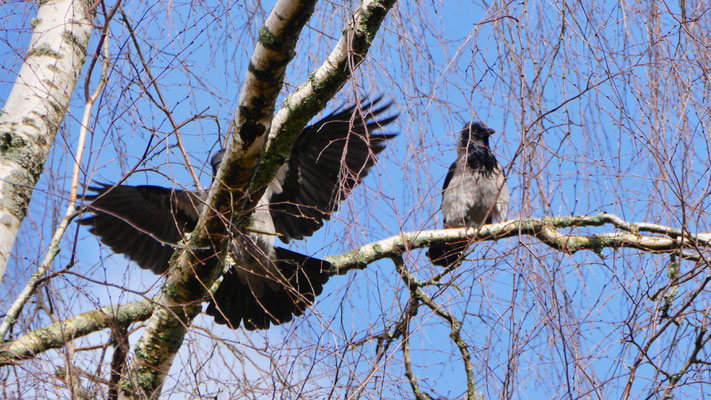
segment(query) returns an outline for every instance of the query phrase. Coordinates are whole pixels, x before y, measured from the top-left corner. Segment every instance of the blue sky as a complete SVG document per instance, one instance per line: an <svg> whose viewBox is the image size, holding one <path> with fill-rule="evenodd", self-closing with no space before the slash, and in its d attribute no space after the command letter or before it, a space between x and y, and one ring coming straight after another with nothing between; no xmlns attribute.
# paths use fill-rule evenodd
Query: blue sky
<svg viewBox="0 0 711 400"><path fill-rule="evenodd" d="M439 192L446 169L454 157L456 134L464 122L478 118L499 132L492 139L498 159L506 166L512 199L510 217L582 215L611 211L627 220L686 226L692 232L708 232L708 91L698 65L706 53L693 39L702 32L707 16L689 4L687 13L700 19L681 28L678 9L661 9L656 34L643 5L598 1L595 5L537 2L504 5L456 1L401 3L386 19L367 60L326 111L359 97L384 93L400 116L392 131L400 132L371 173L321 231L290 248L321 256L333 255L401 232L439 227ZM433 296L464 322L463 330L481 377L476 387L489 398L503 393L508 369L516 370L513 398L563 397L601 384L601 397L619 397L635 350L626 343L628 322L646 326L655 318L635 307L651 310L656 306L645 293L664 285L666 256L629 251L603 251L603 258L588 252L565 256L525 237L478 244L470 261L452 279L453 286ZM270 7L270 2L196 3L129 3L124 4L152 71L178 122L195 118L180 130L194 166L202 167L228 129L257 31ZM330 376L322 370L342 357L361 376L370 370L375 347L374 340L351 352L349 344L379 333L396 319L408 296L390 261L382 261L362 271L333 278L309 316L261 335L215 328L207 317L196 322L228 343L265 342L285 360L318 364L311 381L328 385ZM116 19L112 24L110 84L96 109L85 181L116 182L136 168L126 183L192 188L181 157L173 147L176 140L165 114L149 101L138 81L148 82L126 30ZM73 153L82 105L82 81L36 194L15 250L17 261L10 268L13 279L24 281L48 243L54 218L63 214L70 175L69 154ZM451 347L446 326L423 308L414 323L422 326L412 335L413 363L425 389L442 396L461 397L465 382L458 353ZM99 244L85 229L71 230L55 268L59 269L72 260L72 245L77 237L76 273L115 285L155 293L160 281ZM332 49L355 2L343 6L320 2L298 45L295 59L288 71L282 97L298 86ZM34 5L17 2L0 10L9 28L3 34L0 99L5 99L27 40ZM52 291L74 290L62 307L68 316L109 303L129 301L137 295L71 276L55 281ZM399 362L386 363L374 374L403 379L400 385L383 386L383 397L397 397L409 390ZM420 250L404 255L409 267L422 279L435 272ZM189 354L203 342L187 343L172 376L178 388L188 372ZM296 358L299 340L317 341L325 350ZM683 359L665 355L666 337L653 350L672 370ZM681 392L697 396L707 385L691 384ZM681 341L690 340L690 324L675 331ZM659 378L645 365L639 372L651 381ZM296 383L304 376L305 367L288 376ZM635 385L641 396L649 394L646 381ZM397 361L402 356L394 345L389 354ZM201 174L202 185L209 185L208 169ZM256 380L265 375L249 369L248 375ZM377 378L365 384L377 393ZM610 226L582 232L610 232ZM147 161L137 162L149 148ZM196 329L191 339L203 338Z"/></svg>

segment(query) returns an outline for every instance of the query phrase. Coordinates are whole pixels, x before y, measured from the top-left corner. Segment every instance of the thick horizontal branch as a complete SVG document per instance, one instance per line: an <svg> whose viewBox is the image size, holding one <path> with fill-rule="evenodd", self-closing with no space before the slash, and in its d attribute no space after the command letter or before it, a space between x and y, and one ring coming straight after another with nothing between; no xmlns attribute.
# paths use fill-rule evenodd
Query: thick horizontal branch
<svg viewBox="0 0 711 400"><path fill-rule="evenodd" d="M711 234L683 235L679 229L646 223L630 223L610 214L604 213L592 216L524 218L483 226L479 229L466 228L411 232L404 233L366 245L342 254L325 258L333 264L332 274L343 274L351 270L364 268L369 264L381 259L397 256L411 249L428 247L432 244L469 238L474 241L490 241L523 235L531 236L556 249L571 254L581 250L590 250L599 254L603 248L632 248L648 251L670 253L685 250L685 257L689 259L700 259L704 254L692 253L710 245ZM63 346L67 341L105 329L112 323L124 324L146 320L152 312L154 306L146 301L117 306L110 306L83 314L61 323L57 323L29 333L22 337L0 346L0 366L23 359L31 358L44 351ZM591 235L569 235L561 233L558 229L601 225L609 224L626 231ZM638 232L656 233L664 236L646 236Z"/></svg>
<svg viewBox="0 0 711 400"><path fill-rule="evenodd" d="M685 234L681 229L646 223L629 223L612 214L602 213L596 215L586 216L523 218L492 224L483 225L479 228L463 228L413 232L407 232L376 242L368 244L340 255L326 258L333 266L332 274L343 274L352 269L361 269L374 261L399 255L409 249L428 247L433 244L468 239L474 242L495 240L524 235L536 238L545 244L557 250L570 254L583 250L590 250L599 254L604 248L634 248L638 250L670 253L686 250L681 256L686 259L697 260L702 259L702 254L698 253L698 249L706 247L711 243L711 232L693 235ZM605 233L590 235L573 235L560 233L559 229L590 226L600 226L609 224L626 232ZM641 232L655 233L662 236L643 235Z"/></svg>
<svg viewBox="0 0 711 400"><path fill-rule="evenodd" d="M108 306L76 316L68 320L56 323L29 333L19 338L0 345L0 366L7 365L21 360L33 358L40 353L51 349L63 347L68 341L100 331L114 325L126 325L131 323L148 319L152 314L154 306L150 301L138 301L118 306L114 305Z"/></svg>

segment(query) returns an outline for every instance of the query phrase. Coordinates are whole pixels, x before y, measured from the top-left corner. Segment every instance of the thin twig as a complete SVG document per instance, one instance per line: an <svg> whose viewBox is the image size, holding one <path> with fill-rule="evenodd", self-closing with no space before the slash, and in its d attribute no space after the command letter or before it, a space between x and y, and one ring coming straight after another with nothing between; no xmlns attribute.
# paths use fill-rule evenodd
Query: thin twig
<svg viewBox="0 0 711 400"><path fill-rule="evenodd" d="M466 373L467 385L467 400L476 400L479 398L475 389L475 374L467 342L463 340L460 334L462 323L456 318L445 310L421 289L423 285L405 268L404 260L392 257L395 262L398 271L411 292L411 296L416 302L424 304L432 310L437 315L446 321L450 328L450 337L454 343L459 349ZM428 400L432 398L422 392L413 373L409 364L409 354L406 358L406 373L416 398ZM406 330L403 341L403 352L409 351L409 346L408 333Z"/></svg>
<svg viewBox="0 0 711 400"><path fill-rule="evenodd" d="M183 124L178 124L173 117L172 113L153 74L148 63L145 59L141 50L138 40L125 12L121 9L122 18L130 35L137 53L145 71L149 78L150 85L153 87L160 101L160 104L154 100L154 104L164 113L170 122L175 135L178 147L184 159L186 168L193 178L195 186L198 190L202 191L203 189L183 143L179 129ZM153 101L153 98L146 88L146 92Z"/></svg>
<svg viewBox="0 0 711 400"><path fill-rule="evenodd" d="M405 313L400 333L402 336L402 343L403 361L405 368L405 376L408 378L413 394L417 400L432 400L432 397L422 391L419 385L418 380L413 371L410 353L410 323L412 315ZM410 291L410 299L408 303L416 309L422 301L416 292L419 290L419 283L406 269L404 261L402 257L390 257L395 265L397 270L401 275L403 280L406 284Z"/></svg>

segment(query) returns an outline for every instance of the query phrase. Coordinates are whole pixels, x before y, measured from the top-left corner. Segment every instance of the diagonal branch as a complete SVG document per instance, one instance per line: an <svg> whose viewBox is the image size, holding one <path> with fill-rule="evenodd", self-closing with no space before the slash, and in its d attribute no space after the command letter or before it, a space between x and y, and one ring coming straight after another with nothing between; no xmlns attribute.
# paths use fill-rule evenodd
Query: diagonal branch
<svg viewBox="0 0 711 400"><path fill-rule="evenodd" d="M82 314L67 320L58 322L29 333L17 339L4 343L0 347L0 367L24 360L31 359L47 350L64 347L68 341L115 326L121 326L148 319L152 313L154 306L148 301L138 301L118 306L114 305L108 306Z"/></svg>
<svg viewBox="0 0 711 400"><path fill-rule="evenodd" d="M381 24L388 12L395 5L395 0L364 0L355 12L351 21L344 31L343 35L323 64L310 74L308 80L287 98L282 108L274 117L265 154L249 191L258 195L252 199L254 205L289 154L297 136L314 116L324 109L326 104L344 85L357 67L364 59Z"/></svg>
<svg viewBox="0 0 711 400"><path fill-rule="evenodd" d="M239 198L258 162L270 124L277 96L282 86L286 67L293 56L295 46L300 32L313 11L315 0L302 1L280 0L275 6L261 30L259 40L252 56L233 125L234 134L207 200L208 207L204 208L196 228L186 239L189 244L174 255L169 274L158 302L166 307L157 308L134 350L135 362L127 375L131 382L121 381L121 398L159 397L162 384L183 341L188 327L201 308L201 301L208 287L215 281L221 271L214 249L220 249L234 211L233 200Z"/></svg>
<svg viewBox="0 0 711 400"><path fill-rule="evenodd" d="M233 134L219 170L196 228L186 239L188 245L174 256L169 275L158 302L166 307L157 309L135 349L136 365L130 373L130 378L142 392L138 395L127 381L122 384L124 397L144 396L157 397L163 381L182 342L190 322L199 312L202 299L221 271L214 249L222 248L229 229L242 229L248 225L250 212L266 188L261 182L269 182L288 155L298 133L350 77L353 69L364 57L383 19L395 0L364 1L353 18L354 22L345 30L344 36L326 62L287 102L288 111L280 112L275 121L266 156L261 160L266 137L271 128L275 101L282 86L285 69L294 54L293 50L301 30L313 11L315 1L280 0L275 6L260 32L259 40L252 57L232 128ZM244 190L254 177L249 190ZM295 99L300 99L300 105L295 105ZM254 174L258 163L261 169Z"/></svg>

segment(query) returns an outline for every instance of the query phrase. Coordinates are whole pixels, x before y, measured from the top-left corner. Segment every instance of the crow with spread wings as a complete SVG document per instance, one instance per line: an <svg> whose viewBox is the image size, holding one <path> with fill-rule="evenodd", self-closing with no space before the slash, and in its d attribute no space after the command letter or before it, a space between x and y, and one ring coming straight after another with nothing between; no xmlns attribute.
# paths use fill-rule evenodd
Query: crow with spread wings
<svg viewBox="0 0 711 400"><path fill-rule="evenodd" d="M380 118L392 104L379 105L377 99L362 106L363 115L353 105L336 111L304 129L297 139L287 160L270 183L256 206L248 232L231 232L231 255L234 262L212 297L206 311L217 323L236 328L242 323L247 330L261 329L287 322L300 315L313 303L327 281L328 262L297 253L274 245L275 235L285 243L311 236L338 208L339 204L367 174L393 134L375 134L371 133L394 121L397 115ZM147 185L137 186L100 184L89 188L93 193L85 197L92 202L85 208L90 215L78 221L116 253L123 254L143 268L161 274L168 269L171 256L184 235L194 230L207 195L201 193ZM220 151L210 159L214 177L225 151Z"/></svg>

